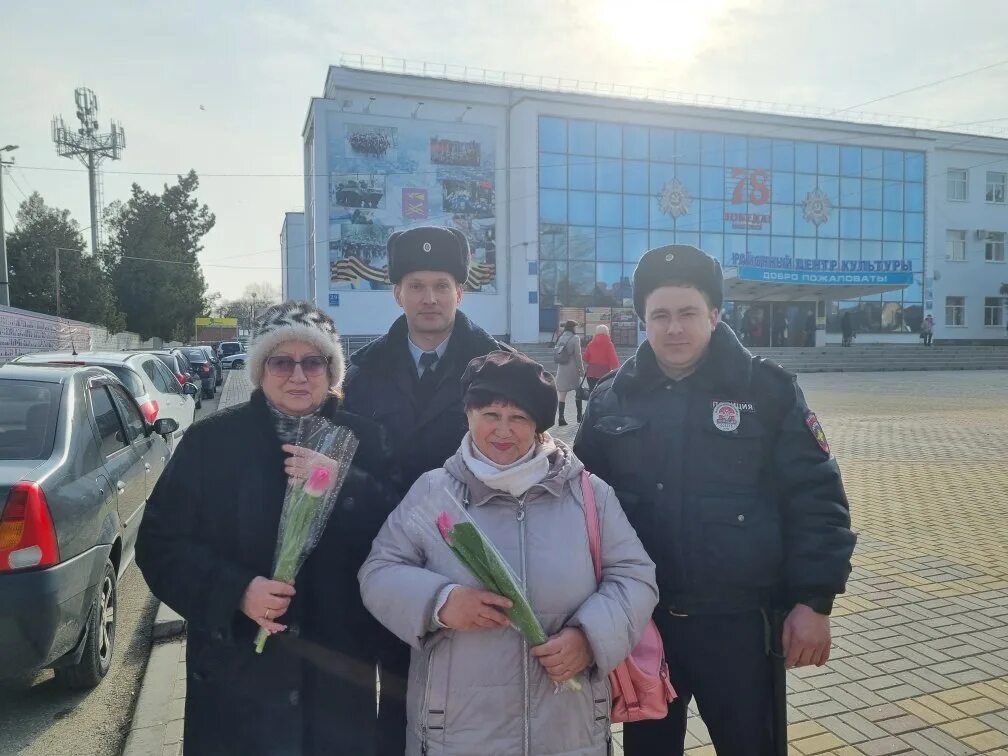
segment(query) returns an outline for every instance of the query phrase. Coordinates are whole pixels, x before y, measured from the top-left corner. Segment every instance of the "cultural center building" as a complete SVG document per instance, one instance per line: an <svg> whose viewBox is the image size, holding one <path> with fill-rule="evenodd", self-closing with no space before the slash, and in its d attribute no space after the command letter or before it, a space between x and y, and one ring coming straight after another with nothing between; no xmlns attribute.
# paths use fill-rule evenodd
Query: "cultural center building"
<svg viewBox="0 0 1008 756"><path fill-rule="evenodd" d="M1008 231L1008 138L941 130L840 120L843 114L795 115L747 110L730 103L685 103L662 92L375 58L329 67L322 97L312 99L304 125L304 232L287 221L284 234L284 289L301 291L329 310L346 336L382 334L399 313L386 274L385 239L394 230L429 222L457 227L468 235L474 254L462 308L488 331L520 344L548 339L562 320L610 324L616 343L634 345L642 337L630 304L632 271L646 249L671 243L694 244L722 261L727 279L723 317L753 346L802 346L838 341L841 318L849 312L860 341L915 342L925 315L935 319L935 339L979 343L1005 343L1005 236Z"/></svg>

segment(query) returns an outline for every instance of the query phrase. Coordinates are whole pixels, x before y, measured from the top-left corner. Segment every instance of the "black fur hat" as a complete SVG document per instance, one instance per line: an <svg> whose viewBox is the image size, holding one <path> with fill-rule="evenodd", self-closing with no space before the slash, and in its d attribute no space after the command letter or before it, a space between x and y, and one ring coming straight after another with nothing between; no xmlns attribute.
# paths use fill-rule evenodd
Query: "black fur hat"
<svg viewBox="0 0 1008 756"><path fill-rule="evenodd" d="M650 250L644 254L634 272L633 287L634 310L641 320L645 320L645 302L648 295L660 287L677 284L691 285L707 295L712 307L720 308L723 300L723 275L720 263L714 258L695 247L687 245L669 245Z"/></svg>
<svg viewBox="0 0 1008 756"><path fill-rule="evenodd" d="M419 271L439 271L451 274L458 285L463 285L468 278L471 256L468 238L458 229L435 226L420 226L392 233L387 242L389 281L398 285L406 274Z"/></svg>

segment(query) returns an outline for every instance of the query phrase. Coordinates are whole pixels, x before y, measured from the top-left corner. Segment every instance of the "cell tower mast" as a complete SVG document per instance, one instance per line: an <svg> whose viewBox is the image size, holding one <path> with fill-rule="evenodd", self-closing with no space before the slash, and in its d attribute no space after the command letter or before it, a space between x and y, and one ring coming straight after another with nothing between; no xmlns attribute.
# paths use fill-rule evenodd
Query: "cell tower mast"
<svg viewBox="0 0 1008 756"><path fill-rule="evenodd" d="M92 253L96 254L99 246L100 230L99 216L102 203L102 186L99 167L103 159L119 160L126 144L123 129L120 123L112 121L110 133L98 134L98 101L93 91L85 87L75 89L76 114L81 126L75 131L68 128L61 116L54 116L52 122L52 135L58 155L69 158L78 157L89 172Z"/></svg>

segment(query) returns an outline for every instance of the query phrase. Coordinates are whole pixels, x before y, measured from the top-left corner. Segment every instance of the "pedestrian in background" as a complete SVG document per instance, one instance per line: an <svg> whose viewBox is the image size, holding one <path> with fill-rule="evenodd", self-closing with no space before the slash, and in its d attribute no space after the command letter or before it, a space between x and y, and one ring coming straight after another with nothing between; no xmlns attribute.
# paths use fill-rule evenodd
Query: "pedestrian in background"
<svg viewBox="0 0 1008 756"><path fill-rule="evenodd" d="M825 664L830 652L830 613L835 595L844 591L855 541L840 473L816 416L809 410L794 376L775 364L752 355L719 318L723 281L720 263L693 246L675 245L650 250L634 272L634 308L646 326L647 340L617 373L596 385L573 448L589 470L611 483L628 516L656 565L660 599L654 618L662 635L673 686L679 695L665 719L627 724L623 730L626 756L683 754L688 704L694 696L718 756L767 756L786 752L785 663L791 667Z"/></svg>
<svg viewBox="0 0 1008 756"><path fill-rule="evenodd" d="M925 347L926 346L932 346L934 326L934 320L931 314L928 314L924 319L921 326L921 332Z"/></svg>
<svg viewBox="0 0 1008 756"><path fill-rule="evenodd" d="M387 241L388 269L395 299L404 312L382 337L352 354L343 388L347 410L378 421L394 446L395 466L400 472L403 494L425 472L440 468L456 451L467 430L460 379L472 358L509 347L498 342L459 311L471 260L469 241L460 230L433 226L421 226L393 233ZM387 638L381 661L381 699L379 709L379 753L383 756L402 756L405 748L406 713L404 695L409 663L409 647L382 629L378 630Z"/></svg>
<svg viewBox="0 0 1008 756"><path fill-rule="evenodd" d="M610 486L595 476L590 477L601 527L601 580L597 582L590 554L582 498L582 464L566 445L547 434L555 419L557 398L553 378L535 361L517 353L495 352L472 361L462 379L469 432L443 468L424 474L384 525L360 574L363 599L375 616L413 648L409 687L407 755L603 756L611 752L609 672L627 656L642 633L657 599L653 564L627 520ZM510 601L484 589L446 544L434 523L451 498L459 501L520 577L549 641L532 649L503 613ZM554 684L577 678L582 689L555 690Z"/></svg>
<svg viewBox="0 0 1008 756"><path fill-rule="evenodd" d="M843 313L841 320L842 346L847 347L851 347L854 334L854 329L851 315L849 311Z"/></svg>
<svg viewBox="0 0 1008 756"><path fill-rule="evenodd" d="M747 347L753 346L752 339L752 333L754 324L753 311L750 306L742 317L738 334L741 341Z"/></svg>
<svg viewBox="0 0 1008 756"><path fill-rule="evenodd" d="M595 335L585 348L583 355L585 367L585 373L590 392L600 379L619 368L620 362L610 335L608 326L601 324L596 327ZM579 421L582 413L579 411Z"/></svg>
<svg viewBox="0 0 1008 756"><path fill-rule="evenodd" d="M308 302L287 302L268 309L256 322L248 360L249 378L256 388L248 402L229 408L190 426L152 492L139 532L135 559L153 593L187 620L184 744L186 754L260 756L343 753L367 756L375 753L375 639L387 635L362 605L356 574L385 518L399 502L398 488L386 482L394 461L380 428L370 420L343 411L337 391L343 377L344 359L335 325L327 315ZM304 481L296 441L300 420L319 415L351 430L359 443L328 524L293 586L271 580L280 517L289 476ZM260 656L254 652L254 638L261 627L274 634Z"/></svg>
<svg viewBox="0 0 1008 756"><path fill-rule="evenodd" d="M775 309L772 320L772 346L776 347L785 346L788 336L788 332L789 322L783 309L778 306Z"/></svg>
<svg viewBox="0 0 1008 756"><path fill-rule="evenodd" d="M816 316L814 311L810 311L806 317L805 332L805 340L804 345L807 347L816 347L816 331L817 329Z"/></svg>
<svg viewBox="0 0 1008 756"><path fill-rule="evenodd" d="M554 347L554 360L557 366L555 379L558 402L558 426L566 426L565 409L567 399L571 391L575 392L585 374L580 337L576 334L577 322L570 320L563 323L563 330ZM582 421L583 407L582 402L576 398L577 422Z"/></svg>

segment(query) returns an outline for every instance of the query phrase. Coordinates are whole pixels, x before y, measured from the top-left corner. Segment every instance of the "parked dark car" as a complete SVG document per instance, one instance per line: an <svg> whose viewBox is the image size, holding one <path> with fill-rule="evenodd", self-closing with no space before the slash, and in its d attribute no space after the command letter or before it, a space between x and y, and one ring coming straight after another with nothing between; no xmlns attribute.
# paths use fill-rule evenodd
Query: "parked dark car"
<svg viewBox="0 0 1008 756"><path fill-rule="evenodd" d="M223 379L223 372L219 357L218 356L213 346L202 344L198 347L205 352L208 358L215 367L216 371L216 385L221 386Z"/></svg>
<svg viewBox="0 0 1008 756"><path fill-rule="evenodd" d="M182 353L165 350L155 350L150 352L158 357L169 369L183 386L190 381L200 388L202 381L199 375ZM196 395L196 409L200 409L202 405L202 391Z"/></svg>
<svg viewBox="0 0 1008 756"><path fill-rule="evenodd" d="M196 372L202 389L202 398L213 399L216 392L217 380L217 370L201 347L182 347L172 351L185 357Z"/></svg>
<svg viewBox="0 0 1008 756"><path fill-rule="evenodd" d="M165 417L148 425L134 399L113 374L104 368L9 364L0 367L0 581L0 675L19 676L52 666L58 679L70 687L92 687L102 680L109 670L116 637L118 581L134 558L134 547L145 504L168 459L167 437L178 427L176 421Z"/></svg>

